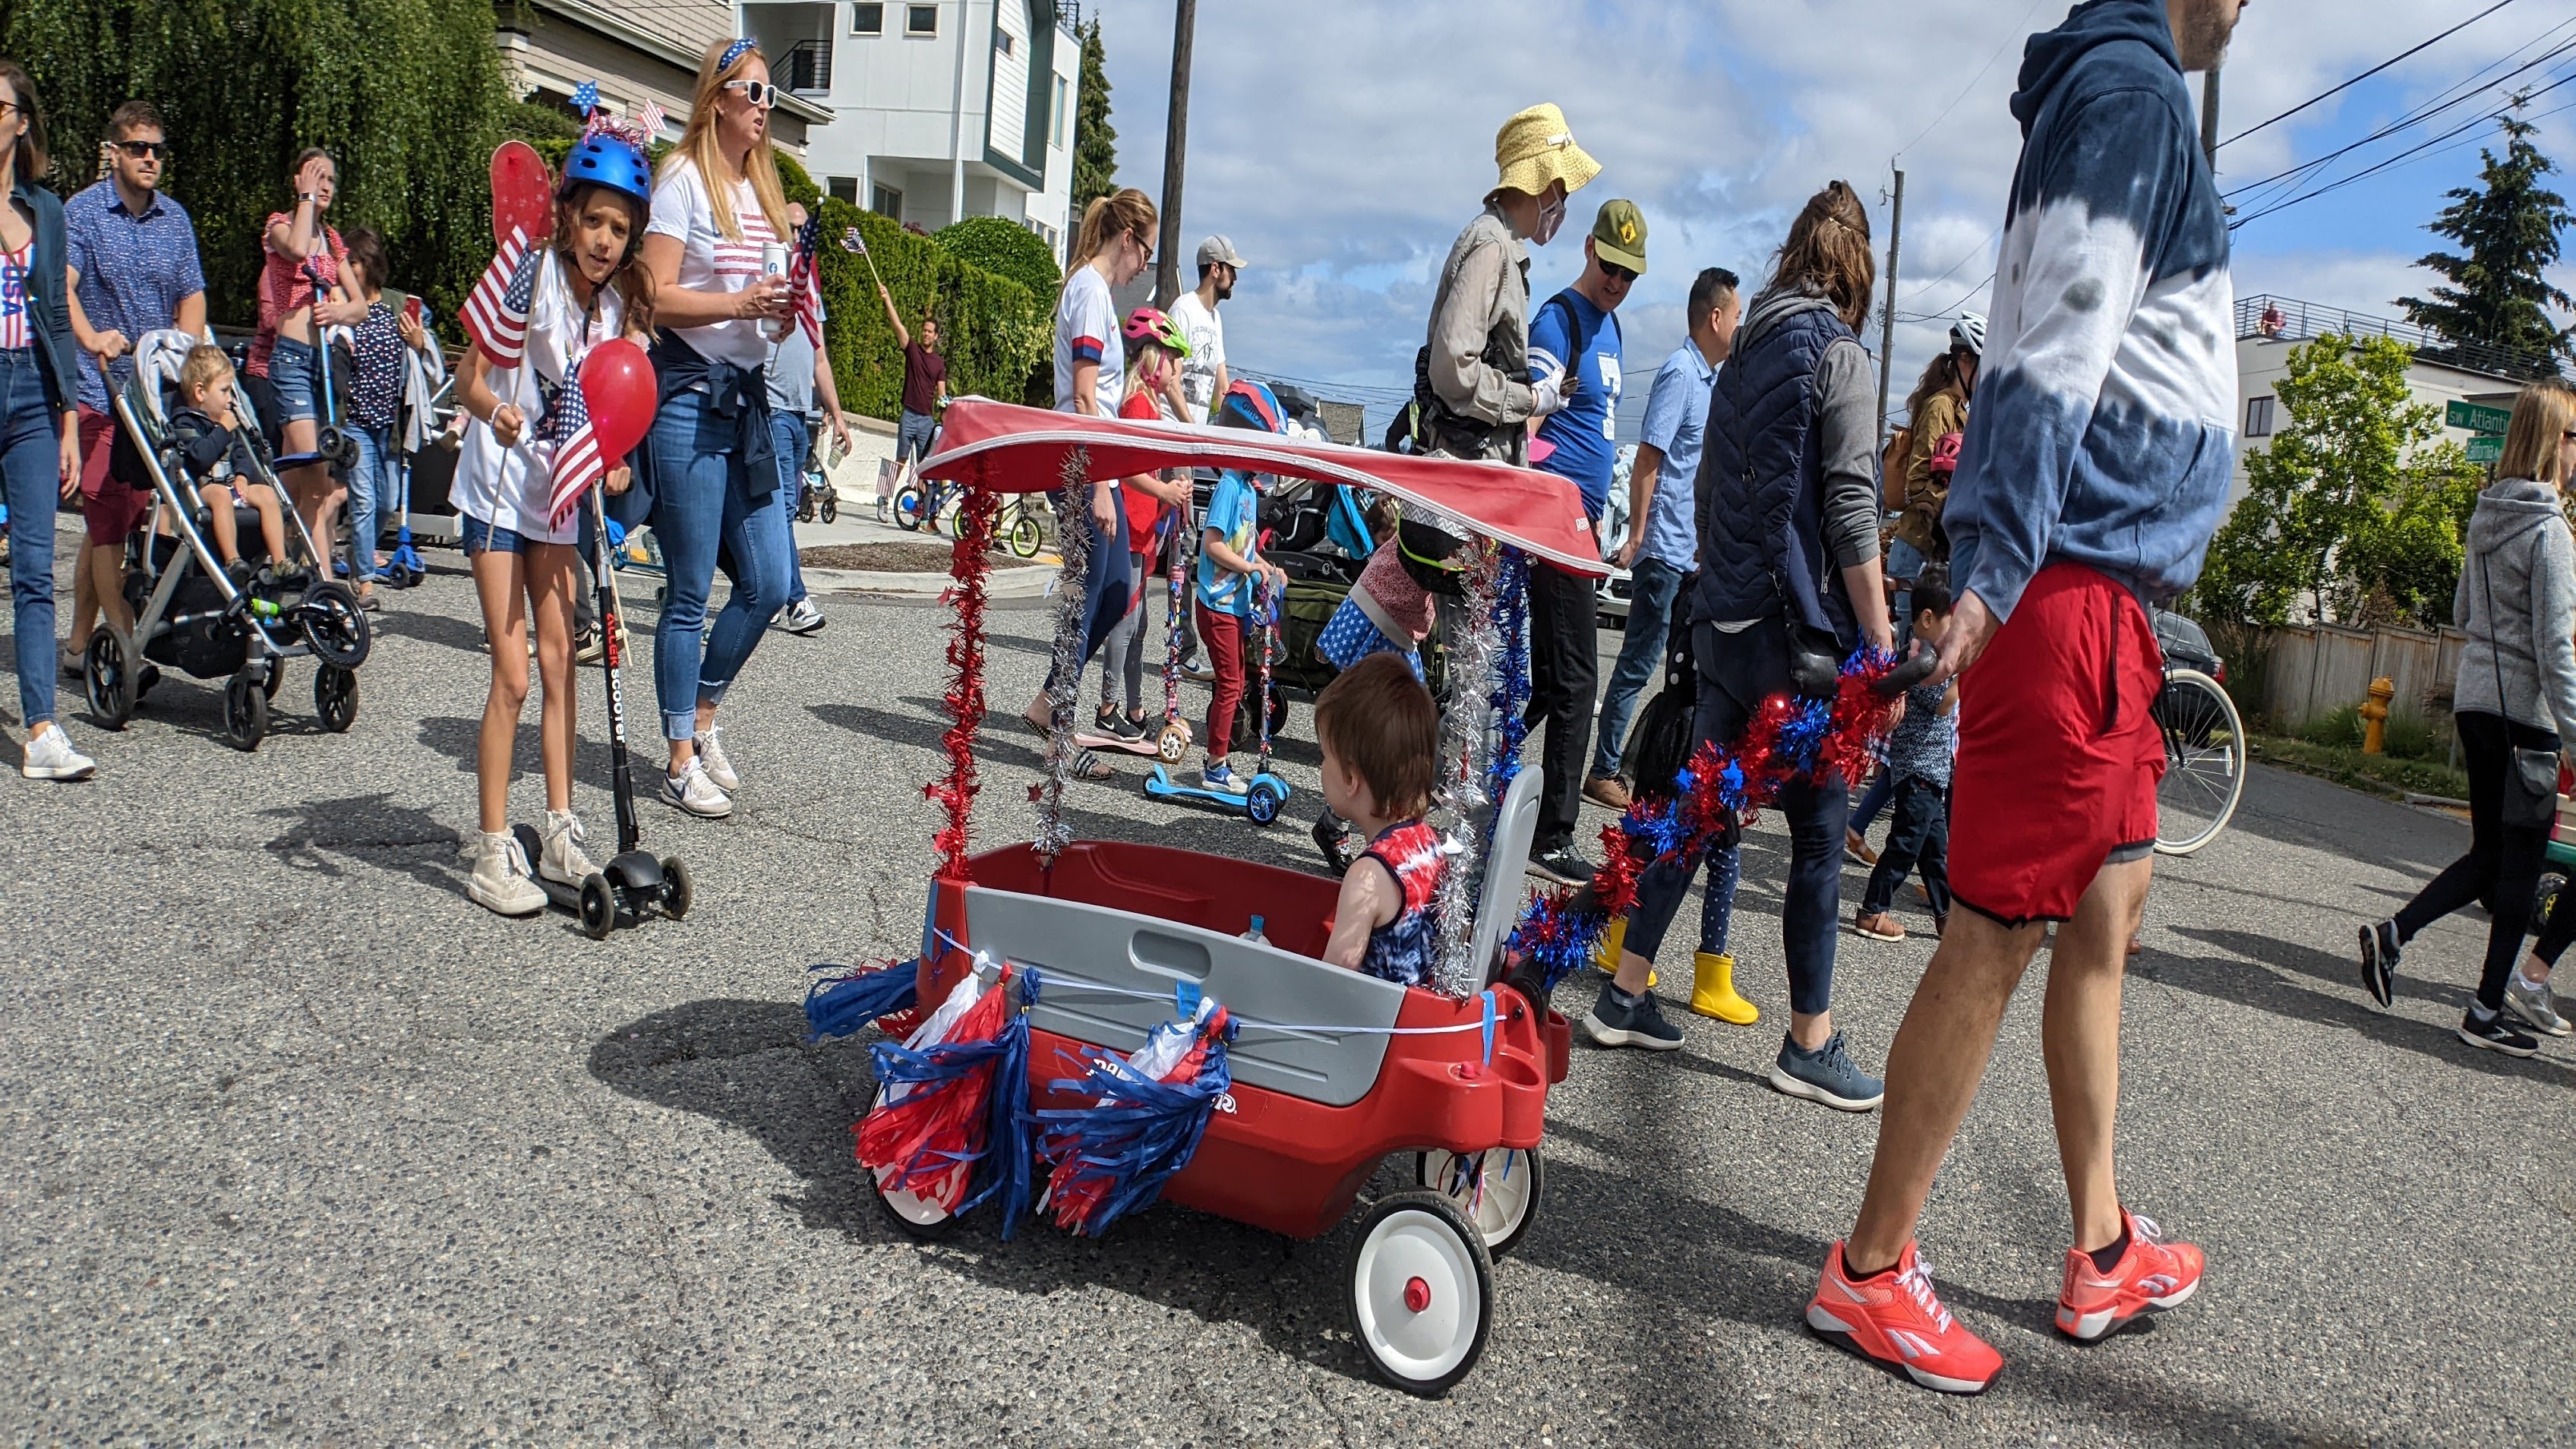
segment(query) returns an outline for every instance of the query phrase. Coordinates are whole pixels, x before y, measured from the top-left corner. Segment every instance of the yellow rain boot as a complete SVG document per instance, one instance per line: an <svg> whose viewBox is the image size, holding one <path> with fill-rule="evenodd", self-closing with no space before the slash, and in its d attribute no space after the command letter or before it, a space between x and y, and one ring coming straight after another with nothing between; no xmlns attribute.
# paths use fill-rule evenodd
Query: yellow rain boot
<svg viewBox="0 0 2576 1449"><path fill-rule="evenodd" d="M1603 974L1615 974L1624 949L1624 940L1627 918L1622 916L1609 925L1594 953L1593 964ZM1657 982L1657 977L1650 967L1648 986L1650 991Z"/></svg>
<svg viewBox="0 0 2576 1449"><path fill-rule="evenodd" d="M1736 1025L1751 1025L1759 1019L1759 1008L1736 992L1731 980L1734 961L1730 954L1695 953L1695 979L1690 1008L1696 1013Z"/></svg>

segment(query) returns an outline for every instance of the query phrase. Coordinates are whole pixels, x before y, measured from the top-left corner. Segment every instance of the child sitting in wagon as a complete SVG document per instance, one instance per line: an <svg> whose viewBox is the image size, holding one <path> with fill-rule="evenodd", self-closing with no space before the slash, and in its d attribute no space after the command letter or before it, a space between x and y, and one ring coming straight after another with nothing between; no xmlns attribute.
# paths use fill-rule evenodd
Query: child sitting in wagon
<svg viewBox="0 0 2576 1449"><path fill-rule="evenodd" d="M1430 978L1437 932L1432 904L1443 861L1439 833L1424 821L1437 773L1438 711L1429 693L1398 654L1381 652L1363 657L1333 680L1318 699L1315 719L1323 754L1322 788L1328 808L1354 825L1370 842L1343 879L1323 960L1404 985L1424 985Z"/></svg>

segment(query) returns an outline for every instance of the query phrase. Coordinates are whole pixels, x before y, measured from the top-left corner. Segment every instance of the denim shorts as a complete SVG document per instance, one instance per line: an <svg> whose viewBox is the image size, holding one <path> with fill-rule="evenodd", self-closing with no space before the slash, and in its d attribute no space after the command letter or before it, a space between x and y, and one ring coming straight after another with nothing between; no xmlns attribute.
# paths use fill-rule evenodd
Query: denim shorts
<svg viewBox="0 0 2576 1449"><path fill-rule="evenodd" d="M278 397L280 416L273 421L282 428L288 422L318 420L318 357L310 344L280 336L275 338L269 360L268 378Z"/></svg>
<svg viewBox="0 0 2576 1449"><path fill-rule="evenodd" d="M459 516L462 550L469 557L488 552L525 555L529 542L512 529L495 526L469 513Z"/></svg>

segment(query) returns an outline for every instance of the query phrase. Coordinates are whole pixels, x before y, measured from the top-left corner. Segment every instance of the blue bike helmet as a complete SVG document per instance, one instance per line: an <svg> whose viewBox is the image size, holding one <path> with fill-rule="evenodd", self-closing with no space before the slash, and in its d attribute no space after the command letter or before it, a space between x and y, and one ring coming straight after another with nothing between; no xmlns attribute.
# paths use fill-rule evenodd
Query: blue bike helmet
<svg viewBox="0 0 2576 1449"><path fill-rule="evenodd" d="M1278 433L1285 432L1285 414L1269 385L1249 380L1235 379L1216 409L1215 424Z"/></svg>
<svg viewBox="0 0 2576 1449"><path fill-rule="evenodd" d="M566 156L563 166L563 179L557 191L558 198L569 196L575 186L596 185L630 196L642 207L649 207L653 184L652 167L640 149L624 138L604 129L596 130L577 143Z"/></svg>

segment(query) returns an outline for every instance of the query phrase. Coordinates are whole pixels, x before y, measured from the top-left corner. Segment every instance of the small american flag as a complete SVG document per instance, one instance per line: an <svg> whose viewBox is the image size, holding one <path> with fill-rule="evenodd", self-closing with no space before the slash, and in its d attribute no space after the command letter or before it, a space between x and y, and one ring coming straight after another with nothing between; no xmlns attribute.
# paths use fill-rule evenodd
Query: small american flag
<svg viewBox="0 0 2576 1449"><path fill-rule="evenodd" d="M665 116L665 109L659 103L647 100L642 106L638 122L643 141L648 145L659 136Z"/></svg>
<svg viewBox="0 0 2576 1449"><path fill-rule="evenodd" d="M459 318L470 339L499 368L516 368L523 358L529 311L538 268L536 255L528 248L524 230L515 227L467 299Z"/></svg>
<svg viewBox="0 0 2576 1449"><path fill-rule="evenodd" d="M821 327L821 300L816 252L819 217L810 217L795 230L788 280L793 297L794 318L817 349L823 346Z"/></svg>
<svg viewBox="0 0 2576 1449"><path fill-rule="evenodd" d="M540 436L552 449L549 520L552 526L560 528L592 484L602 478L606 469L584 399L577 362L566 369L566 379L541 425Z"/></svg>

